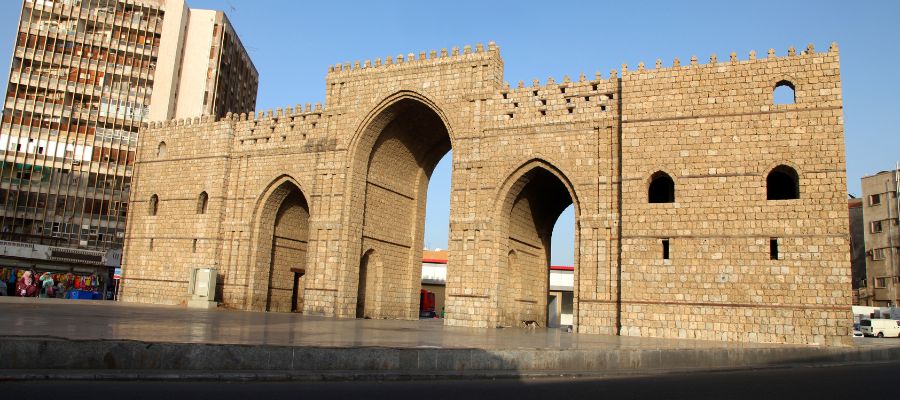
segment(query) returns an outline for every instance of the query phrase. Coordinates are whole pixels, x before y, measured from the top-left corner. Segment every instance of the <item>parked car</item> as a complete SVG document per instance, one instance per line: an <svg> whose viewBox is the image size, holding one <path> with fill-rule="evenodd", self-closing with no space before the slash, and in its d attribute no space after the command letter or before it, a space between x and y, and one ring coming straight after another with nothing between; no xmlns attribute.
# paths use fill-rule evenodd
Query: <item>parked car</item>
<svg viewBox="0 0 900 400"><path fill-rule="evenodd" d="M852 335L854 337L862 337L864 336L861 330L860 324L859 323L855 323L853 326Z"/></svg>
<svg viewBox="0 0 900 400"><path fill-rule="evenodd" d="M889 337L900 337L900 320L884 319L873 319L869 320L861 320L860 323L861 329L860 329L864 336Z"/></svg>

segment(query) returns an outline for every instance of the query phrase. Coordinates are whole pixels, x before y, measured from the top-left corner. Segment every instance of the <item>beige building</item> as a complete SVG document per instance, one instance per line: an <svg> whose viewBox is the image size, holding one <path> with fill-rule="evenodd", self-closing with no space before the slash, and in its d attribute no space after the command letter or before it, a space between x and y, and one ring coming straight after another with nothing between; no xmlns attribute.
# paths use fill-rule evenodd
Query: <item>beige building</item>
<svg viewBox="0 0 900 400"><path fill-rule="evenodd" d="M154 120L206 115L221 117L228 111L243 112L254 109L258 75L226 18L221 12L189 9L182 0L123 1L119 0L25 0L22 4L0 129L0 194L0 267L31 267L51 271L75 269L107 278L109 268L120 264L139 128ZM240 84L223 85L224 80Z"/></svg>
<svg viewBox="0 0 900 400"><path fill-rule="evenodd" d="M258 84L258 73L226 15L222 11L189 9L184 7L181 16L182 26L188 27L170 35L171 41L164 40L159 52L178 61L169 65L160 65L156 76L152 104L159 107L151 107L148 119L153 121L211 115L221 119L227 112L251 112L255 107Z"/></svg>
<svg viewBox="0 0 900 400"><path fill-rule="evenodd" d="M898 204L898 193L900 193L900 170L890 170L862 178L863 210L863 217L865 233L866 291L867 295L863 305L878 307L897 307L900 303L900 252L900 228L898 224L900 213L900 204Z"/></svg>
<svg viewBox="0 0 900 400"><path fill-rule="evenodd" d="M839 49L794 51L718 59L623 67L610 73L507 86L499 48L494 43L335 65L326 76L326 106L319 105L153 123L142 133L125 250L123 299L134 302L185 304L192 268L206 267L218 270L217 300L226 307L345 317L416 319L418 312L427 185L436 163L452 148L452 180L445 325L487 328L522 326L522 320L546 321L548 312L550 233L560 213L574 203L575 225L572 325L577 332L712 340L840 345L850 343L851 284ZM789 91L789 105L774 102L774 89Z"/></svg>

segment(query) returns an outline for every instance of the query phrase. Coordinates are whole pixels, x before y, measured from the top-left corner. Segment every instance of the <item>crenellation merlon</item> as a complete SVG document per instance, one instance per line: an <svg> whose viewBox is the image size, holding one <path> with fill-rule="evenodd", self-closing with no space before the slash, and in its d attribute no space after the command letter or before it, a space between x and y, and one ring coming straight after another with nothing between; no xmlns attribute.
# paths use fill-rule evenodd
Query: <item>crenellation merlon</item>
<svg viewBox="0 0 900 400"><path fill-rule="evenodd" d="M482 43L477 43L474 48L470 45L465 45L461 55L459 47L453 47L449 56L446 48L441 48L439 54L437 50L421 51L418 52L418 56L411 52L406 55L400 54L395 57L388 56L383 59L377 57L373 64L370 60L339 63L329 67L327 76L360 73L377 70L383 68L392 66L395 68L402 65L417 66L426 65L423 63L433 63L469 60L473 57L480 57L486 55L499 55L499 47L492 41L485 47Z"/></svg>
<svg viewBox="0 0 900 400"><path fill-rule="evenodd" d="M832 42L827 52L823 53L817 53L813 44L808 44L804 50L798 53L793 45L788 48L786 56L779 57L774 48L768 49L766 59L759 59L755 50L749 51L747 59L740 59L734 51L730 52L727 64L734 64L753 62L761 62L786 59L796 57L823 56L831 56L838 55L838 48L837 43ZM682 65L679 58L675 57L670 67L663 66L661 60L657 59L655 69L651 70L644 68L644 62L639 62L637 70L629 70L626 64L622 64L621 68L622 74L656 73L671 69L681 69L695 67L703 67L726 64L724 61L720 62L716 54L714 53L709 56L709 62L704 64L700 64L696 55L691 56L689 65Z"/></svg>

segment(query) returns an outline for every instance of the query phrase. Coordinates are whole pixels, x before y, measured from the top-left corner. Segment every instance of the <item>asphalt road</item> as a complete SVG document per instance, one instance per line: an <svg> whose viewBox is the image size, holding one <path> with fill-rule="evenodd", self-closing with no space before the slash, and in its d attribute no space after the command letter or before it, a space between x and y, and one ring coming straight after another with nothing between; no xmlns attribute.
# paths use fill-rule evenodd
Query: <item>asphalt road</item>
<svg viewBox="0 0 900 400"><path fill-rule="evenodd" d="M415 399L419 400L460 399L608 399L822 399L897 398L896 378L900 373L900 363L850 366L802 367L729 372L670 374L660 376L593 379L524 379L387 382L370 381L358 382L168 382L70 381L0 382L0 398L17 399L41 398L78 399L165 399L319 399Z"/></svg>

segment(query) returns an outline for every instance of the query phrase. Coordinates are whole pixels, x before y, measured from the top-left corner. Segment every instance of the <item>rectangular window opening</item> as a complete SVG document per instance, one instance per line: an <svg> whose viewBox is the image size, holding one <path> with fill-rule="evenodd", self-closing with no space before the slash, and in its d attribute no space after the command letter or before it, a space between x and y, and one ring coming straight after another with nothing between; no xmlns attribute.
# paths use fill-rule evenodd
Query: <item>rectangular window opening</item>
<svg viewBox="0 0 900 400"><path fill-rule="evenodd" d="M662 257L665 261L670 259L670 240L668 239L663 239L661 240L662 244Z"/></svg>
<svg viewBox="0 0 900 400"><path fill-rule="evenodd" d="M770 259L773 260L778 260L779 258L778 239L776 238L770 238Z"/></svg>
<svg viewBox="0 0 900 400"><path fill-rule="evenodd" d="M872 206L881 204L881 198L880 194L874 194L869 196L869 204Z"/></svg>
<svg viewBox="0 0 900 400"><path fill-rule="evenodd" d="M192 252L195 253L196 253L197 249L197 245L198 239L193 239L192 248Z"/></svg>

